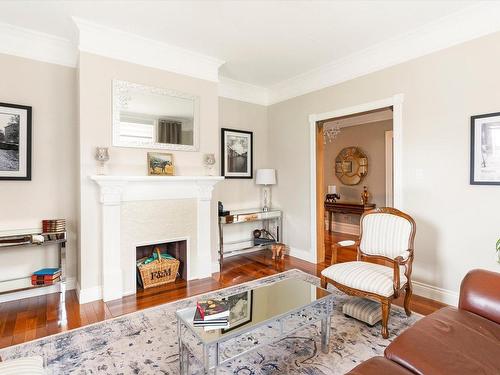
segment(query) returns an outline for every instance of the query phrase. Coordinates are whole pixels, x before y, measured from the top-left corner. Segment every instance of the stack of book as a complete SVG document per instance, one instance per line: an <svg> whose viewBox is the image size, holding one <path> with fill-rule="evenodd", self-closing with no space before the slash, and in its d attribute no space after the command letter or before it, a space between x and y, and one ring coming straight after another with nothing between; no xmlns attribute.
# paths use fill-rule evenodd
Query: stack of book
<svg viewBox="0 0 500 375"><path fill-rule="evenodd" d="M31 277L31 282L33 286L40 285L52 285L60 280L61 272L60 268L44 268L33 273Z"/></svg>
<svg viewBox="0 0 500 375"><path fill-rule="evenodd" d="M42 229L43 233L54 233L63 232L66 230L65 225L65 219L55 219L47 220L49 219L45 220L42 220Z"/></svg>
<svg viewBox="0 0 500 375"><path fill-rule="evenodd" d="M193 319L193 325L196 327L204 327L205 331L219 329L229 328L229 306L227 301L219 300L208 300L204 301L198 301L195 315Z"/></svg>

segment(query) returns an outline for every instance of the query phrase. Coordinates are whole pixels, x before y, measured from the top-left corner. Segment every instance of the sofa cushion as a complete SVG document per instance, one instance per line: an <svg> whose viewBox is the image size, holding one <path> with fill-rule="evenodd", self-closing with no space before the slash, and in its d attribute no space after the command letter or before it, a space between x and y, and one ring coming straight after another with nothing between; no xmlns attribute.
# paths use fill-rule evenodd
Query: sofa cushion
<svg viewBox="0 0 500 375"><path fill-rule="evenodd" d="M373 357L368 360L360 364L346 374L349 375L382 375L380 374L389 375L413 375L413 373L401 366L383 357Z"/></svg>
<svg viewBox="0 0 500 375"><path fill-rule="evenodd" d="M393 281L393 276L394 270L392 268L377 264L361 261L351 261L353 262L338 263L324 269L320 274L340 284L356 289L377 294L386 297L392 296L394 292ZM403 268L400 269L400 286L404 285L406 281Z"/></svg>
<svg viewBox="0 0 500 375"><path fill-rule="evenodd" d="M385 350L385 357L407 368L417 374L424 374L428 375L437 374L498 374L500 367L500 325L470 312L450 307L446 307L418 321L410 328L397 337Z"/></svg>

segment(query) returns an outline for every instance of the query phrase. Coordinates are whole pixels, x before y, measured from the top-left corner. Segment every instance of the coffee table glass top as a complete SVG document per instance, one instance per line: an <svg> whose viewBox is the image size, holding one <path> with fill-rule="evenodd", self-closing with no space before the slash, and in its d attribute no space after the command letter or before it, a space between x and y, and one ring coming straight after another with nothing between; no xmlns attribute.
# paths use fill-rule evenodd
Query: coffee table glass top
<svg viewBox="0 0 500 375"><path fill-rule="evenodd" d="M210 343L237 334L241 331L247 331L262 325L269 321L275 320L282 315L286 315L300 310L317 301L331 296L330 292L303 280L297 279L288 279L262 286L227 297L231 310L229 320L231 326L227 329L220 329L205 331L205 327L193 327L193 320L196 307L186 308L176 312L177 317L204 343Z"/></svg>

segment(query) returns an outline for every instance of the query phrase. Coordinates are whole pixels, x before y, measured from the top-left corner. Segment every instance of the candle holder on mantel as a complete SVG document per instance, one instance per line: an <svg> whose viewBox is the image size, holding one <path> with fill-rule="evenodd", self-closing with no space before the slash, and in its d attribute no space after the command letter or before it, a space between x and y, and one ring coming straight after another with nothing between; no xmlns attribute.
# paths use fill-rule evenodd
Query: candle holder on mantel
<svg viewBox="0 0 500 375"><path fill-rule="evenodd" d="M209 154L204 154L203 159L203 163L205 167L207 175L209 176L213 176L213 168L215 164L216 160L215 159L215 155L212 153L207 153Z"/></svg>
<svg viewBox="0 0 500 375"><path fill-rule="evenodd" d="M104 164L110 159L109 154L108 148L106 147L96 147L95 159L98 163L97 168L97 175L107 175L107 166Z"/></svg>

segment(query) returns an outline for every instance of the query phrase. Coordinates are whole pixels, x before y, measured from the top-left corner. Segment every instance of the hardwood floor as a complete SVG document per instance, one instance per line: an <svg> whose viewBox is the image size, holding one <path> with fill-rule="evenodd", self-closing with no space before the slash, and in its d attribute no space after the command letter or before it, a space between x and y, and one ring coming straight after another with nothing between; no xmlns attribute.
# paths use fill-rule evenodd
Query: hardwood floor
<svg viewBox="0 0 500 375"><path fill-rule="evenodd" d="M80 305L74 290L66 292L66 300L64 304L60 302L60 297L58 293L9 302L0 304L0 348L6 347L101 321L150 307L253 280L260 277L269 276L287 270L296 268L308 273L319 276L322 269L330 264L330 243L350 238L346 235L325 232L326 262L317 265L292 257L287 256L283 262L276 262L271 259L271 252L266 250L255 253L228 258L225 262L224 272L205 279L189 281L180 280L168 285L141 291L134 295L106 303L98 301ZM412 301L412 311L426 315L444 306L438 302L414 295ZM348 249L342 251L338 258L339 262L355 259L355 251ZM394 302L402 307L402 297Z"/></svg>

